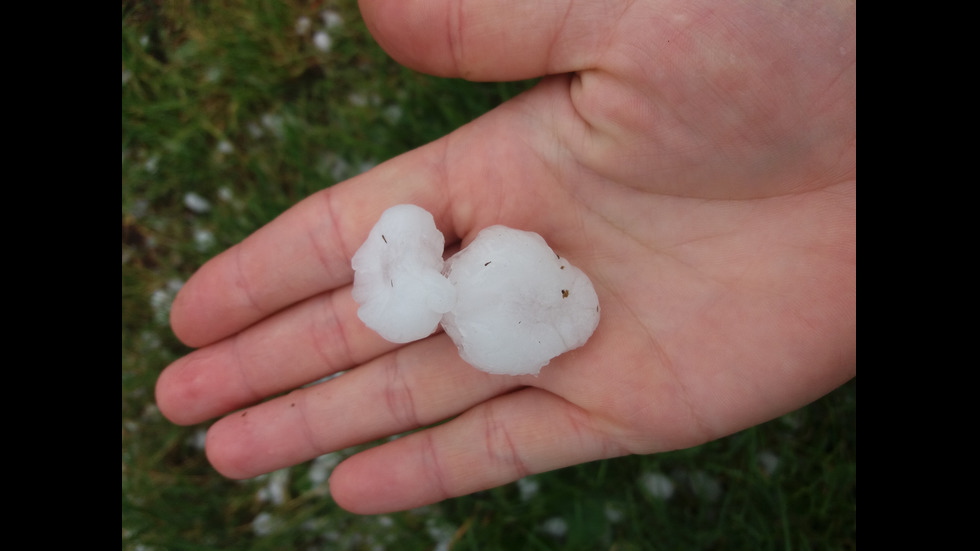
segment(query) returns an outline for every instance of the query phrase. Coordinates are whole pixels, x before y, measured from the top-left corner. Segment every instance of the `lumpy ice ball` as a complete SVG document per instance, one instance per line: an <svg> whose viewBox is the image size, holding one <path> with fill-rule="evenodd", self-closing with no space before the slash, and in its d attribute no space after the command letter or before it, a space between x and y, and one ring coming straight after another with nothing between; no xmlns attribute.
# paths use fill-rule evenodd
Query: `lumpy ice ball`
<svg viewBox="0 0 980 551"><path fill-rule="evenodd" d="M599 320L598 298L590 280L583 272L556 254L538 234L497 225L486 228L469 245L446 262L445 273L456 290L456 305L442 318L442 326L457 346L461 357L475 367L494 374L535 374L554 357L583 345L595 330Z"/></svg>
<svg viewBox="0 0 980 551"><path fill-rule="evenodd" d="M440 323L456 345L462 358L474 367L493 374L536 374L556 356L585 344L599 322L599 302L592 283L584 273L556 254L539 234L500 226L485 228L470 245L443 263L444 240L430 213L414 205L398 205L385 211L351 261L355 274L352 297L359 305L358 316L366 325L391 342L404 343L428 337Z"/></svg>
<svg viewBox="0 0 980 551"><path fill-rule="evenodd" d="M405 204L392 207L384 212L364 243L351 259L355 273L352 296L359 305L358 316L366 325L390 342L405 343L424 338L435 331L444 313L449 312L455 301L455 288L442 274L443 264L444 236L437 230L431 213L417 206Z"/></svg>

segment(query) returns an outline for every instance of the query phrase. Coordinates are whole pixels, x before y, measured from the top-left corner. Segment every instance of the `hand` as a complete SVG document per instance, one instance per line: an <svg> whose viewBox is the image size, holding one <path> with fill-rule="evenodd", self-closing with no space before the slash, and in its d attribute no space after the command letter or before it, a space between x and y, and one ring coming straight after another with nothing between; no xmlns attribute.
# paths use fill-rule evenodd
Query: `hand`
<svg viewBox="0 0 980 551"><path fill-rule="evenodd" d="M206 452L215 468L231 478L250 477L354 445L452 419L354 455L334 469L330 492L340 505L354 512L373 513L409 508L511 482L526 475L602 458L690 447L741 430L807 404L854 376L856 367L856 7L849 2L739 2L635 1L532 3L494 0L385 2L364 0L361 7L372 33L394 58L421 71L476 80L517 79L549 74L535 88L435 142L307 198L242 242L214 258L188 281L173 304L172 329L186 344L200 348L167 368L157 384L158 407L174 422L188 424L227 414L209 429ZM351 295L351 257L383 210L396 203L415 203L431 211L448 242L468 243L482 227L499 223L540 233L556 251L591 275L603 311L598 330L584 347L554 359L538 376L491 376L463 364L450 340L442 333L404 346L387 343L359 322ZM344 369L348 372L321 385L301 386Z"/></svg>

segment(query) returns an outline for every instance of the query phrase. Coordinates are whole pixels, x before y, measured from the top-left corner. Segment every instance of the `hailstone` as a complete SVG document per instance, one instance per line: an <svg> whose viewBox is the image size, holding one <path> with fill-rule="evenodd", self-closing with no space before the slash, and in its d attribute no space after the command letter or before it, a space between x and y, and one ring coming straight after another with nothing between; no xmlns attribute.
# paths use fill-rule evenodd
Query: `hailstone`
<svg viewBox="0 0 980 551"><path fill-rule="evenodd" d="M455 288L441 273L443 266L444 237L436 228L432 214L416 205L397 205L384 212L364 243L351 259L355 274L352 296L359 305L358 316L365 324L387 340L397 343L405 343L424 338L435 331L444 313L448 312L455 302Z"/></svg>
<svg viewBox="0 0 980 551"><path fill-rule="evenodd" d="M444 271L456 289L457 303L442 319L443 328L457 346L462 359L479 369L496 374L535 374L554 357L583 345L595 330L599 320L599 302L592 283L582 271L557 255L537 233L497 225L486 228L464 249L448 260Z"/></svg>
<svg viewBox="0 0 980 551"><path fill-rule="evenodd" d="M400 205L387 209L351 261L355 272L353 298L359 304L358 317L388 341L403 343L427 337L439 323L458 348L461 358L476 368L495 374L536 374L556 356L584 345L598 325L600 311L597 294L587 275L556 254L539 234L498 225L483 229L470 244L443 263L444 240L430 213L414 205Z"/></svg>

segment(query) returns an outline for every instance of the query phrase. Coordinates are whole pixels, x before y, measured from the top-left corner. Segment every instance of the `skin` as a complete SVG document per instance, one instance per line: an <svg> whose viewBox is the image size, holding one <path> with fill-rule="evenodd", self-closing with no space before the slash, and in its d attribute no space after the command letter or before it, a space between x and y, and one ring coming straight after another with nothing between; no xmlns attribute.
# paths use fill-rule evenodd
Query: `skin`
<svg viewBox="0 0 980 551"><path fill-rule="evenodd" d="M208 431L206 452L216 470L232 478L250 477L361 443L450 419L446 422L358 453L337 466L330 480L331 494L342 507L361 514L405 509L504 484L529 474L623 454L646 454L699 445L799 408L854 377L856 370L856 10L852 2L635 0L530 2L514 0L362 0L362 13L377 41L397 60L421 72L479 80L518 79L549 74L535 88L441 139L303 200L241 243L213 258L186 283L172 307L172 326L179 339L198 349L170 366L159 377L156 401L173 422L187 425L222 416ZM444 333L407 345L388 344L358 321L350 294L351 258L383 210L397 203L414 203L431 211L448 242L464 245L486 226L500 224L538 232L561 254L591 276L603 308L599 327L587 345L554 360L537 376L492 376L465 365ZM349 372L315 387L300 386L343 369Z"/></svg>

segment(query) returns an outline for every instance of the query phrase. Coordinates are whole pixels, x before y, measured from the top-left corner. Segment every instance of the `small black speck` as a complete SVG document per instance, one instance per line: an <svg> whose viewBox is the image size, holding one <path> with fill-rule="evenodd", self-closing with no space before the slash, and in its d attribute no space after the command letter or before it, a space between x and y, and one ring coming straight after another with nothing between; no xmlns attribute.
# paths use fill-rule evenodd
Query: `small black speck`
<svg viewBox="0 0 980 551"><path fill-rule="evenodd" d="M488 266L491 262L492 261L487 261L484 265L484 266Z"/></svg>
<svg viewBox="0 0 980 551"><path fill-rule="evenodd" d="M564 270L565 268L565 266L563 265L559 267L561 268L560 269Z"/></svg>
<svg viewBox="0 0 980 551"><path fill-rule="evenodd" d="M387 241L384 235L385 234L380 235L382 236L383 241L387 244Z"/></svg>
<svg viewBox="0 0 980 551"><path fill-rule="evenodd" d="M569 290L564 290L564 289L560 292L562 293L562 297L563 299L568 297L569 295Z"/></svg>

